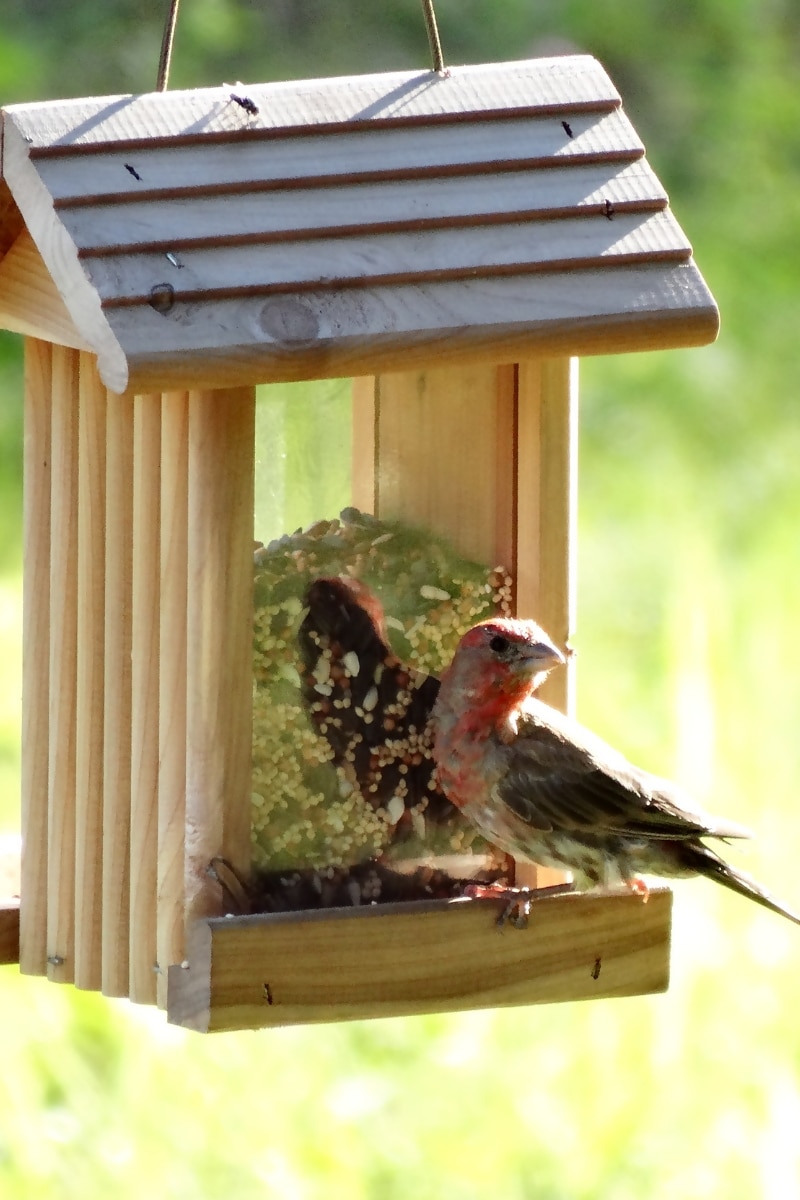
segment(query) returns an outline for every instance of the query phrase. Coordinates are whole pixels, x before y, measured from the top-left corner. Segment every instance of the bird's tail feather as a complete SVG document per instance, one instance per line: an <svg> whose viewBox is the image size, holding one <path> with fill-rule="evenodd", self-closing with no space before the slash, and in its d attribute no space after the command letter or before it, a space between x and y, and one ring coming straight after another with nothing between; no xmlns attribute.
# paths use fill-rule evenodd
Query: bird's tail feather
<svg viewBox="0 0 800 1200"><path fill-rule="evenodd" d="M686 866L744 896L749 898L800 925L800 915L781 902L749 875L734 868L727 863L705 844L697 842L686 845L685 850L688 852L685 857Z"/></svg>

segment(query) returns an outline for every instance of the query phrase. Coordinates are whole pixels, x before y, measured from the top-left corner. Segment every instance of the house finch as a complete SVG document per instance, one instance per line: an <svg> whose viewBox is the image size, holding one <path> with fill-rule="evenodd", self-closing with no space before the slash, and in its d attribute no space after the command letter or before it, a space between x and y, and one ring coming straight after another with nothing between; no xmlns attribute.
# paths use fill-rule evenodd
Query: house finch
<svg viewBox="0 0 800 1200"><path fill-rule="evenodd" d="M516 857L572 871L581 886L624 884L646 898L648 889L639 874L685 877L703 874L800 924L800 918L753 880L729 865L700 839L711 837L725 839L751 836L743 827L705 814L678 786L638 768L590 731L533 697L532 693L551 669L565 658L541 629L531 621L495 619L474 626L462 639L442 680L434 711L434 754L439 780L447 796L486 838Z"/></svg>

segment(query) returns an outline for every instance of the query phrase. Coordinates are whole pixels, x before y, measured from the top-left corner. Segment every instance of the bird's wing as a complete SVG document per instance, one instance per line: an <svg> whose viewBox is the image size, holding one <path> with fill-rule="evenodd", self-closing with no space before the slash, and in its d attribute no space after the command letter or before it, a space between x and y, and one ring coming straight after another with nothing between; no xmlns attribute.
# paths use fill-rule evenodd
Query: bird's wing
<svg viewBox="0 0 800 1200"><path fill-rule="evenodd" d="M508 769L496 787L497 796L524 822L539 831L568 830L599 835L627 834L648 839L690 839L704 836L749 837L749 832L740 826L718 820L698 809L679 787L639 769L601 739L548 706L531 699L519 715L515 740L509 749Z"/></svg>

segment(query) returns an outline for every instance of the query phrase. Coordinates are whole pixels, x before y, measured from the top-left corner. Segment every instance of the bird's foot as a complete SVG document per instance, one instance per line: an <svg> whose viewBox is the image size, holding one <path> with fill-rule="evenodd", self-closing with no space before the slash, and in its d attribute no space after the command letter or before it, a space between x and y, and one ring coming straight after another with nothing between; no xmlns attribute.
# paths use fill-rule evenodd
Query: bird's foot
<svg viewBox="0 0 800 1200"><path fill-rule="evenodd" d="M569 882L546 887L533 889L525 887L515 888L499 885L470 884L464 894L474 899L488 898L505 900L506 904L496 920L496 924L501 930L507 922L519 929L527 928L532 902L548 896L566 894L576 889L574 883Z"/></svg>
<svg viewBox="0 0 800 1200"><path fill-rule="evenodd" d="M643 904L646 904L649 898L649 888L645 880L637 876L635 876L630 879L626 880L626 885L631 892L641 898Z"/></svg>

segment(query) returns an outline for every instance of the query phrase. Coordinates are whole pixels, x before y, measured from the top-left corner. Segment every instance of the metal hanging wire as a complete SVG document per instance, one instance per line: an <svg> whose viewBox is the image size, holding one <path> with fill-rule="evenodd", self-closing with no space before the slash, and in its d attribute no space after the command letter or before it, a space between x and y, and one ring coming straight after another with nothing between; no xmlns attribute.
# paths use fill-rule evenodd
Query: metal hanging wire
<svg viewBox="0 0 800 1200"><path fill-rule="evenodd" d="M157 80L156 91L167 91L174 37L180 0L170 0L170 9L166 19L162 41Z"/></svg>
<svg viewBox="0 0 800 1200"><path fill-rule="evenodd" d="M422 0L423 13L427 32L431 55L433 71L439 74L445 74L444 62L434 7L433 0Z"/></svg>
<svg viewBox="0 0 800 1200"><path fill-rule="evenodd" d="M170 0L170 6L163 33L157 79L156 90L167 91L175 31L177 22L180 0ZM429 44L433 71L438 74L446 74L433 0L422 0L423 13Z"/></svg>

